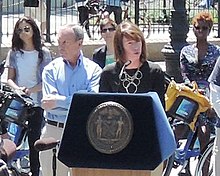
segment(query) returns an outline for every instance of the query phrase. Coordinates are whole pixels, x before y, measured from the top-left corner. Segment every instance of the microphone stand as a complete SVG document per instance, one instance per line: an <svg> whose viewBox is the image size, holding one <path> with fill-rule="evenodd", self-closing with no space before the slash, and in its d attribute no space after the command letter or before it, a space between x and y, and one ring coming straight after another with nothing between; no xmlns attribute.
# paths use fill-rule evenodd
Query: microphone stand
<svg viewBox="0 0 220 176"><path fill-rule="evenodd" d="M54 149L53 147L53 151L52 149L53 153L52 166L53 172L53 176L56 176L56 170L57 166L56 155L57 151L56 146Z"/></svg>
<svg viewBox="0 0 220 176"><path fill-rule="evenodd" d="M131 61L129 60L125 63L124 64L120 71L119 78L120 80L122 77L122 73L123 75L124 70L127 66L131 64Z"/></svg>
<svg viewBox="0 0 220 176"><path fill-rule="evenodd" d="M46 138L38 139L35 143L34 145L36 150L39 151L44 151L52 149L53 156L52 157L52 168L53 176L56 176L57 163L57 159L56 155L57 151L57 147L59 146L60 141L57 140L51 137L50 138Z"/></svg>
<svg viewBox="0 0 220 176"><path fill-rule="evenodd" d="M57 155L56 157L57 151L57 147L59 146L60 142L58 142L56 146L52 149L53 156L52 160L52 164L53 176L56 176L57 164Z"/></svg>

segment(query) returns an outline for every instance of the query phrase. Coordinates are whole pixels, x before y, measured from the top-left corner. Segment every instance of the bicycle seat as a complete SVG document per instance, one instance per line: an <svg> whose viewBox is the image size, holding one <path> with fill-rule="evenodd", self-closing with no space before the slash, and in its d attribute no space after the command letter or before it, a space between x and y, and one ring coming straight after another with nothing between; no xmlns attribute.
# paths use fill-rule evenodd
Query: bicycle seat
<svg viewBox="0 0 220 176"><path fill-rule="evenodd" d="M3 145L1 149L0 150L1 155L1 159L5 161L7 164L7 161L11 160L15 154L16 152L16 146L14 142L8 139L3 139Z"/></svg>
<svg viewBox="0 0 220 176"><path fill-rule="evenodd" d="M36 150L38 151L42 151L51 149L57 146L60 142L61 141L54 139L56 138L50 137L46 138L44 138L37 140L34 144Z"/></svg>

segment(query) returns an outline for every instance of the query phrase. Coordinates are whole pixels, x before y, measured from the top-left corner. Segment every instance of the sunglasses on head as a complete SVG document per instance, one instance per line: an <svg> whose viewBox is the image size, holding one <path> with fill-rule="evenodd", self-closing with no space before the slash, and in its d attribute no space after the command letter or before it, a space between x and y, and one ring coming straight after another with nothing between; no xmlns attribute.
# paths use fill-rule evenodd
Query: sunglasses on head
<svg viewBox="0 0 220 176"><path fill-rule="evenodd" d="M102 33L106 33L108 30L108 32L112 32L115 31L115 28L104 28L106 29L102 29L101 32Z"/></svg>
<svg viewBox="0 0 220 176"><path fill-rule="evenodd" d="M29 30L32 29L28 26L23 27L25 28L19 28L17 32L18 32L18 34L22 33L23 32L27 33L31 31Z"/></svg>
<svg viewBox="0 0 220 176"><path fill-rule="evenodd" d="M201 26L194 26L196 30L201 30L205 31L209 29L209 27L205 26L199 27Z"/></svg>

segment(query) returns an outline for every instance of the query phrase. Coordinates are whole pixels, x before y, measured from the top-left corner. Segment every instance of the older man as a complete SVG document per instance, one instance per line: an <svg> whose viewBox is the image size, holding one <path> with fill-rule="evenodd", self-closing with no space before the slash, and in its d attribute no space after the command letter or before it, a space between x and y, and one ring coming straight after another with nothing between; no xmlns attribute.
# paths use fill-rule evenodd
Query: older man
<svg viewBox="0 0 220 176"><path fill-rule="evenodd" d="M102 70L97 64L89 59L84 57L81 50L84 36L83 31L81 27L77 25L66 25L60 28L58 35L58 38L60 57L54 60L44 69L42 77L43 82L42 85L42 90L43 94L42 105L45 111L45 117L47 122L45 127L45 131L42 137L53 137L56 139L60 140L70 104L71 104L72 96L75 92L81 91L92 92L98 92L99 86L99 81ZM52 175L52 159L52 155L51 151L41 152L41 160L42 170L43 176L47 176ZM58 161L57 168L57 176L67 176L70 171L65 165Z"/></svg>

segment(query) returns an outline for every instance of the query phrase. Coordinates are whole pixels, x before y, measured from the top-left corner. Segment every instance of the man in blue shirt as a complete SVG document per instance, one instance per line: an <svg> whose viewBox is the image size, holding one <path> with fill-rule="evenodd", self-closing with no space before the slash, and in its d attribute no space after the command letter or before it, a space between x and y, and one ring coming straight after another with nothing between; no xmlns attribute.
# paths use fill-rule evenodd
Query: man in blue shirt
<svg viewBox="0 0 220 176"><path fill-rule="evenodd" d="M47 65L44 70L42 76L42 94L43 92L42 106L45 111L44 113L46 120L45 130L43 133L42 137L53 137L58 140L60 140L62 135L64 126L66 119L68 110L71 103L72 97L75 92L83 91L84 92L98 92L99 88L99 81L102 70L97 64L89 59L84 57L82 51L81 52L84 35L83 31L81 27L77 25L65 25L59 30L58 37L58 46L59 52L61 57L57 58ZM41 153L40 159L41 159L42 170L43 176L47 176L52 175L52 160L51 151L46 151ZM58 161L57 166L57 175L67 176L70 171L65 165Z"/></svg>

